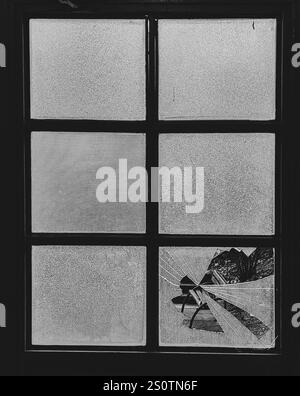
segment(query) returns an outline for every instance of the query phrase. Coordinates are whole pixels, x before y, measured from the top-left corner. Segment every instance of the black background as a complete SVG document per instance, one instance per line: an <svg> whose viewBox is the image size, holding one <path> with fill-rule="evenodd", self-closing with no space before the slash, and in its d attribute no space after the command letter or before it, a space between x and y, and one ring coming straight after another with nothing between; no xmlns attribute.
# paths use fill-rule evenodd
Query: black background
<svg viewBox="0 0 300 396"><path fill-rule="evenodd" d="M298 173L300 157L297 136L300 132L300 68L296 69L291 66L292 52L289 59L284 60L290 64L290 68L285 70L291 80L291 89L286 103L289 122L286 128L283 181L283 246L282 269L282 332L281 349L278 355L255 355L180 353L124 353L28 352L24 352L24 331L23 327L24 303L24 283L22 267L24 263L23 220L23 177L22 172L23 144L20 135L20 99L16 98L16 86L23 69L16 56L22 45L18 40L18 14L23 7L29 10L42 3L46 10L60 10L63 6L65 12L74 12L66 6L61 5L57 0L6 0L0 0L0 41L7 44L7 69L0 69L1 181L1 211L0 224L2 236L1 241L0 276L0 302L7 306L7 329L0 328L0 375L118 375L138 376L219 375L300 375L300 329L294 329L291 324L292 314L291 309L293 304L300 302L299 271L298 253L300 246L298 226L300 217L298 187L300 180ZM294 0L246 0L209 0L176 0L121 1L113 0L105 3L115 4L137 3L131 7L150 7L163 7L167 11L170 4L179 4L189 10L189 5L194 3L214 5L221 8L226 16L227 7L234 5L240 13L247 9L249 3L253 7L256 3L258 8L271 5L287 7L293 18L293 35L286 44L291 48L294 43L300 43L300 0ZM104 2L99 0L90 1L74 0L75 3L92 13L94 9L100 10Z"/></svg>

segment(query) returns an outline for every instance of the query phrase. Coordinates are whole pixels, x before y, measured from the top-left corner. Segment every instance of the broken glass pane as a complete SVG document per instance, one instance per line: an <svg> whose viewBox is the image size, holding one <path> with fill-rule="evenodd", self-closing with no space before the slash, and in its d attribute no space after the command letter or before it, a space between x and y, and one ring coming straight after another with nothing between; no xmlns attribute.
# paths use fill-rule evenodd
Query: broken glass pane
<svg viewBox="0 0 300 396"><path fill-rule="evenodd" d="M160 249L160 346L224 347L268 349L274 347L275 339L275 259L274 248L222 248L210 247L184 248L165 247Z"/></svg>

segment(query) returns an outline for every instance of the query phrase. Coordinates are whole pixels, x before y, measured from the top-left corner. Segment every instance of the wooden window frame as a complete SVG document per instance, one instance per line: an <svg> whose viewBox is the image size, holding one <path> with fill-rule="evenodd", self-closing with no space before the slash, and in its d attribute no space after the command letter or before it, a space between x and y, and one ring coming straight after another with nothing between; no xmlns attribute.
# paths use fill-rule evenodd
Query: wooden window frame
<svg viewBox="0 0 300 396"><path fill-rule="evenodd" d="M286 164L288 132L295 117L295 108L292 90L293 79L290 66L290 50L296 22L293 16L294 2L289 0L267 0L263 2L256 0L218 0L207 1L185 0L99 1L87 0L84 5L78 0L79 9L73 9L53 1L32 1L21 0L13 2L10 15L14 23L11 29L15 42L10 59L14 59L13 73L16 77L13 84L14 102L17 112L11 125L17 131L18 141L18 172L21 182L19 210L22 215L19 222L20 231L18 238L20 248L18 280L21 325L19 337L21 351L25 352L31 362L37 352L41 359L47 359L50 353L61 352L56 356L67 356L69 352L75 353L78 358L84 353L91 357L96 351L110 357L117 352L127 356L131 353L155 354L183 354L210 355L221 354L229 356L237 353L236 349L213 347L159 347L159 247L168 246L207 247L212 246L233 247L237 246L250 247L273 247L276 252L276 349L269 351L257 352L245 349L237 351L243 355L280 355L282 351L282 300L285 295L281 286L284 273L282 262L287 234L284 217L287 212L287 205L282 198L287 190L284 181L287 170ZM276 138L276 167L275 216L276 228L274 236L161 235L158 230L158 203L147 203L147 211L146 234L39 234L31 232L31 170L30 147L31 135L33 131L86 132L146 133L146 165L148 172L151 167L158 166L159 134L164 133L209 133L213 132L226 133L274 133ZM263 18L275 18L277 22L277 75L276 120L269 121L159 121L158 113L158 19ZM44 120L34 120L30 118L29 43L29 22L31 18L145 19L146 29L146 96L147 110L146 121ZM44 245L147 246L147 343L145 347L35 346L31 342L31 247Z"/></svg>

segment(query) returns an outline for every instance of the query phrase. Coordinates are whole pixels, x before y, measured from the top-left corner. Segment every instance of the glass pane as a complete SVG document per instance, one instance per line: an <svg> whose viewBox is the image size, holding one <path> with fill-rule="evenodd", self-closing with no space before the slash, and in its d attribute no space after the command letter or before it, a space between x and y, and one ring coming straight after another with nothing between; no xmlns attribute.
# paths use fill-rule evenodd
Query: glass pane
<svg viewBox="0 0 300 396"><path fill-rule="evenodd" d="M163 20L159 22L160 108L160 119L166 120L175 119L199 120L204 119L235 119L270 120L275 118L276 64L276 20L223 19L225 20Z"/></svg>
<svg viewBox="0 0 300 396"><path fill-rule="evenodd" d="M160 165L168 168L179 167L182 173L182 180L178 181L171 179L171 193L181 187L182 192L182 202L176 202L172 195L169 203L160 203L160 229L161 233L180 234L197 234L254 235L274 235L274 221L275 149L275 136L271 134L228 134L170 134L160 135ZM197 197L189 202L186 198L189 191L189 187ZM203 179L196 177L196 168L202 169L204 175ZM193 173L191 178L184 171L184 167L190 167ZM196 206L195 213L188 213L192 206Z"/></svg>
<svg viewBox="0 0 300 396"><path fill-rule="evenodd" d="M31 19L30 24L31 62L31 117L38 119L88 119L111 120L145 120L145 22L141 20L63 20Z"/></svg>
<svg viewBox="0 0 300 396"><path fill-rule="evenodd" d="M268 349L274 347L275 337L275 256L273 248L218 248L214 247L188 248L168 248L160 248L160 345L166 346L223 347Z"/></svg>
<svg viewBox="0 0 300 396"><path fill-rule="evenodd" d="M127 159L129 168L139 166L145 166L145 136L141 134L93 133L68 133L38 132L32 134L32 224L33 232L74 232L78 233L85 232L95 233L100 232L141 233L145 232L145 203L119 202L119 159ZM103 167L111 167L116 173L115 183L111 188L116 190L116 202L100 202L97 198L97 189L103 181L96 178L98 170Z"/></svg>
<svg viewBox="0 0 300 396"><path fill-rule="evenodd" d="M32 303L32 345L145 345L145 330L146 255L146 248L140 247L64 247L50 246L48 247L33 247L32 279L33 283Z"/></svg>

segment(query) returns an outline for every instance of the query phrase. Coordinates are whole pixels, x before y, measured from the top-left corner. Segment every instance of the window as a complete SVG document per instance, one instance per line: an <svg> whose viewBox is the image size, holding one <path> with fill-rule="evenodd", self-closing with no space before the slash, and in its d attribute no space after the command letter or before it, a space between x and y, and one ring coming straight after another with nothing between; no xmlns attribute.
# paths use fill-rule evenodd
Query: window
<svg viewBox="0 0 300 396"><path fill-rule="evenodd" d="M247 17L228 12L226 17L214 12L209 16L197 6L196 12L186 15L177 5L176 12L115 13L88 15L30 15L25 22L25 57L28 61L25 70L25 115L27 143L26 182L27 297L26 330L28 350L156 351L229 351L234 348L253 352L275 350L278 333L278 301L281 240L280 193L280 131L279 122L283 122L280 37L283 19L276 13L251 13ZM203 205L198 213L187 213L184 202L152 202L153 188L152 167L202 168ZM148 172L148 203L120 202L100 203L96 195L98 184L97 171L105 166L115 169L120 178L119 159L126 159L130 168L145 167ZM171 191L177 192L176 179L171 177ZM120 185L116 184L116 195L120 196ZM195 192L193 181L189 188Z"/></svg>
<svg viewBox="0 0 300 396"><path fill-rule="evenodd" d="M68 119L141 120L145 119L145 25L144 21L122 20L47 20L31 19L30 24L31 80L31 112L32 118L41 119Z"/></svg>
<svg viewBox="0 0 300 396"><path fill-rule="evenodd" d="M67 247L42 246L33 248L33 316L32 339L34 345L145 345L145 273L146 253L144 247L113 247L79 246Z"/></svg>
<svg viewBox="0 0 300 396"><path fill-rule="evenodd" d="M273 120L275 116L276 64L276 20L222 19L211 20L199 19L197 20L159 20L160 97L160 119L195 120L205 119L210 120Z"/></svg>
<svg viewBox="0 0 300 396"><path fill-rule="evenodd" d="M96 198L97 181L96 176L98 168L110 166L116 168L120 158L125 156L128 161L128 167L137 166L145 166L145 136L140 134L94 133L34 132L31 140L32 146L32 226L34 232L86 233L145 233L145 204L133 203L113 203L99 204Z"/></svg>
<svg viewBox="0 0 300 396"><path fill-rule="evenodd" d="M185 204L172 203L174 204L163 203L160 212L160 229L162 233L168 234L241 235L273 235L275 227L274 211L275 161L275 137L271 134L242 134L236 133L221 134L217 133L213 134L161 134L160 139L160 157L161 165L171 168L175 166L188 167L204 167L206 183L204 189L204 208L200 213L187 216L185 210Z"/></svg>

